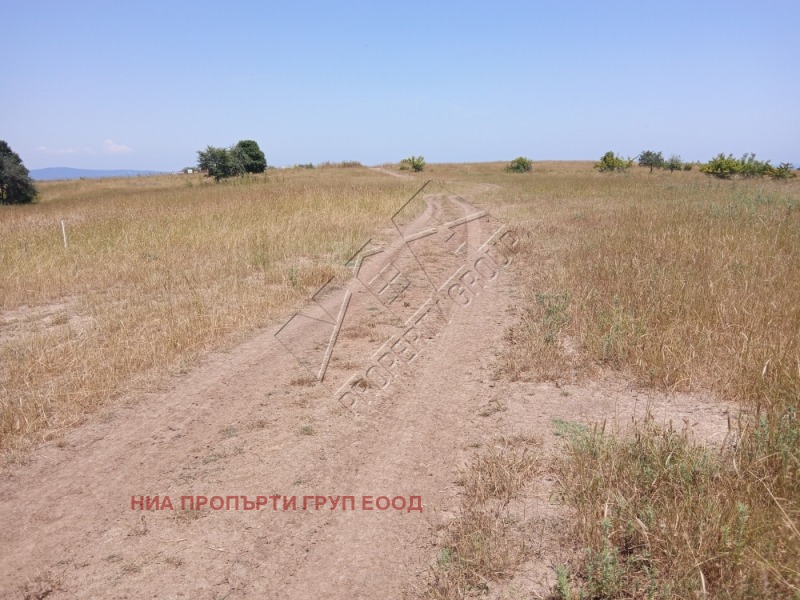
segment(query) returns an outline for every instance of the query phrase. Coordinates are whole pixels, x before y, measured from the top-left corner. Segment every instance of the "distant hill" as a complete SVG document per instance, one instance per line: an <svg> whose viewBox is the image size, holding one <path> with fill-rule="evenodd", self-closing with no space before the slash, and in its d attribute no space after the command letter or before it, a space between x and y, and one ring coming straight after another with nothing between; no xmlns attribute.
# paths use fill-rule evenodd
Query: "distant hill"
<svg viewBox="0 0 800 600"><path fill-rule="evenodd" d="M166 172L135 170L93 170L58 167L49 168L35 169L30 170L30 176L35 180L42 181L72 179L89 178L126 177L142 176L163 174Z"/></svg>

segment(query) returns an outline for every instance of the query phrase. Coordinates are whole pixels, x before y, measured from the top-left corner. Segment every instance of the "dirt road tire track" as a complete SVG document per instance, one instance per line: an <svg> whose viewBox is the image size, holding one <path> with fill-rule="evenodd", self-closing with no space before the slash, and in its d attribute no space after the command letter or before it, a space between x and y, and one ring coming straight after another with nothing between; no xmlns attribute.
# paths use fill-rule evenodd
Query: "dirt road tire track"
<svg viewBox="0 0 800 600"><path fill-rule="evenodd" d="M691 396L664 396L631 388L625 381L604 379L569 388L494 379L496 361L520 299L511 266L466 306L449 305L446 325L411 367L372 403L346 410L323 385L308 385L308 374L275 338L276 324L229 352L215 354L159 390L119 406L108 417L74 429L60 443L41 446L25 464L12 466L0 477L0 598L411 598L424 587L429 566L437 559L443 528L456 516L459 505L458 473L477 447L500 435L534 435L545 438L544 452L554 452L553 418L626 423L649 407L662 421L686 422L704 438L725 435L726 407ZM180 511L181 495L274 495L422 496L425 512L370 511ZM523 510L531 522L533 556L505 596L500 585L492 597L524 597L548 592L561 540L553 532L563 531L567 514L550 498L554 483L546 473L533 484ZM174 511L131 511L130 498L141 495L167 495L177 504ZM341 341L343 347L371 351L372 339L354 336ZM486 233L477 222L468 230L472 245L479 244ZM424 214L438 215L443 207L434 203ZM354 313L356 327L371 315Z"/></svg>
<svg viewBox="0 0 800 600"><path fill-rule="evenodd" d="M4 533L0 574L2 597L178 597L217 598L398 597L408 592L435 555L436 530L454 515L458 495L452 483L468 443L480 437L481 422L475 415L489 384L492 357L509 318L503 277L465 308L451 306L450 323L413 366L411 378L399 378L381 401L352 412L341 407L324 387L293 385L304 372L275 340L273 327L232 351L213 356L170 384L170 389L149 395L115 411L109 418L70 431L63 446L47 445L34 452L28 464L15 466L4 474L0 490L0 528ZM221 495L387 495L422 496L425 512L369 511L205 511L200 516L180 511L131 511L131 496L169 495L173 502L186 494ZM315 434L298 434L304 424Z"/></svg>

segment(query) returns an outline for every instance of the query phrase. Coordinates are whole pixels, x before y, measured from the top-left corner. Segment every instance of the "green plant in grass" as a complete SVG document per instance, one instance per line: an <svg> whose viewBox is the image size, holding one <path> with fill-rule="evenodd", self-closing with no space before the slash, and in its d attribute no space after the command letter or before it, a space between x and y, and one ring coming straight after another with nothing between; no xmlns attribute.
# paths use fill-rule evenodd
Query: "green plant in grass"
<svg viewBox="0 0 800 600"><path fill-rule="evenodd" d="M555 592L556 596L556 600L576 600L577 597L573 595L570 582L570 576L568 568L563 565L558 565L556 568L556 587Z"/></svg>
<svg viewBox="0 0 800 600"><path fill-rule="evenodd" d="M700 167L700 172L709 175L722 179L729 179L739 174L741 170L741 163L731 154L727 155L720 153L709 161Z"/></svg>
<svg viewBox="0 0 800 600"><path fill-rule="evenodd" d="M595 169L601 172L623 172L629 169L633 164L633 159L623 159L621 156L617 156L613 151L608 151L594 166Z"/></svg>
<svg viewBox="0 0 800 600"><path fill-rule="evenodd" d="M794 523L800 466L800 430L794 405L778 402L755 419L755 423L740 422L734 443L714 451L691 440L688 435L656 424L649 415L625 438L610 437L599 431L567 441L567 456L560 467L567 500L582 515L594 515L579 527L587 551L579 579L581 598L649 597L654 598L693 597L698 594L732 598L783 597L797 589L800 578L796 570L800 536Z"/></svg>
<svg viewBox="0 0 800 600"><path fill-rule="evenodd" d="M549 344L555 344L558 339L558 335L561 329L568 321L567 311L569 304L569 293L565 291L552 294L542 293L536 293L536 303L540 308L542 312L542 321L544 336L544 341Z"/></svg>
<svg viewBox="0 0 800 600"><path fill-rule="evenodd" d="M530 172L532 169L532 160L524 157L520 156L511 161L505 168L505 171L509 172L520 173Z"/></svg>
<svg viewBox="0 0 800 600"><path fill-rule="evenodd" d="M425 164L425 160L423 156L411 156L400 161L400 170L410 170L414 172L420 172L424 170Z"/></svg>
<svg viewBox="0 0 800 600"><path fill-rule="evenodd" d="M670 171L671 173L677 170L681 170L683 167L683 163L680 156L673 154L666 160L664 164L664 168Z"/></svg>
<svg viewBox="0 0 800 600"><path fill-rule="evenodd" d="M745 153L742 157L737 159L731 154L726 155L721 153L700 168L701 172L721 179L746 178L754 178L768 176L775 178L789 178L791 164L783 163L777 168L772 166L769 160L765 161L757 160L755 153Z"/></svg>
<svg viewBox="0 0 800 600"><path fill-rule="evenodd" d="M787 162L783 162L777 167L773 169L772 177L775 179L787 179L796 177L796 174L793 170L793 165Z"/></svg>

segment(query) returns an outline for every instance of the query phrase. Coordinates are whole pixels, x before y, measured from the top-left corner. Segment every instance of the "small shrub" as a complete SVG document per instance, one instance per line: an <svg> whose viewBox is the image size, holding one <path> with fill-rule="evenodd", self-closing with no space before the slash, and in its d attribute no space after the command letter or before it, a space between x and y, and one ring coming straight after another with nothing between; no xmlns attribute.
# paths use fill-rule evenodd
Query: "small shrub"
<svg viewBox="0 0 800 600"><path fill-rule="evenodd" d="M724 179L729 179L737 177L750 178L769 176L775 177L775 173L779 170L772 166L769 161L761 161L756 159L754 153L746 153L739 159L735 158L732 154L725 155L721 153L701 167L700 172Z"/></svg>
<svg viewBox="0 0 800 600"><path fill-rule="evenodd" d="M721 153L700 167L700 172L723 179L729 179L741 172L741 164L732 154L726 155Z"/></svg>
<svg viewBox="0 0 800 600"><path fill-rule="evenodd" d="M746 154L741 158L742 167L741 174L747 178L762 177L766 175L770 175L775 170L769 163L769 161L760 161L755 158L755 153Z"/></svg>
<svg viewBox="0 0 800 600"><path fill-rule="evenodd" d="M686 163L684 163L682 167L683 171L690 171L693 169L694 163L690 162Z"/></svg>
<svg viewBox="0 0 800 600"><path fill-rule="evenodd" d="M793 165L790 163L781 163L779 166L773 169L773 173L771 174L774 179L787 179L791 178L796 177L796 173L792 171Z"/></svg>
<svg viewBox="0 0 800 600"><path fill-rule="evenodd" d="M509 172L520 173L530 172L532 169L532 160L524 157L520 156L511 161L505 168L505 171Z"/></svg>
<svg viewBox="0 0 800 600"><path fill-rule="evenodd" d="M603 156L599 162L595 163L594 168L601 172L623 172L630 168L633 164L633 160L629 158L625 159L610 151L603 155Z"/></svg>
<svg viewBox="0 0 800 600"><path fill-rule="evenodd" d="M668 169L671 173L677 170L681 170L683 167L683 163L680 156L672 154L664 164L664 168Z"/></svg>
<svg viewBox="0 0 800 600"><path fill-rule="evenodd" d="M425 160L423 156L412 156L402 160L400 164L400 170L410 170L414 172L419 172L423 171L425 164Z"/></svg>

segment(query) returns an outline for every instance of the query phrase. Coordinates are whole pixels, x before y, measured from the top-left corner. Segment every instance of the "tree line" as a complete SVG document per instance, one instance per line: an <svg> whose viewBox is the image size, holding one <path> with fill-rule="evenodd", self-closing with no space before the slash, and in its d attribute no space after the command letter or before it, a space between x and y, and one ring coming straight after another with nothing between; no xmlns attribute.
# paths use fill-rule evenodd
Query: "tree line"
<svg viewBox="0 0 800 600"><path fill-rule="evenodd" d="M770 164L769 160L765 161L757 160L755 153L746 153L740 158L736 158L731 154L720 153L707 162L699 164L699 172L724 179L731 179L737 177L748 178L769 176L775 179L788 179L796 176L792 163L782 163L776 167ZM694 163L690 162L683 162L679 155L673 154L666 160L661 152L657 152L650 150L644 150L635 158L624 158L611 151L605 153L598 162L594 164L594 168L601 172L624 172L636 163L641 167L649 168L650 174L655 169L664 169L672 172L678 170L688 171L693 169Z"/></svg>

